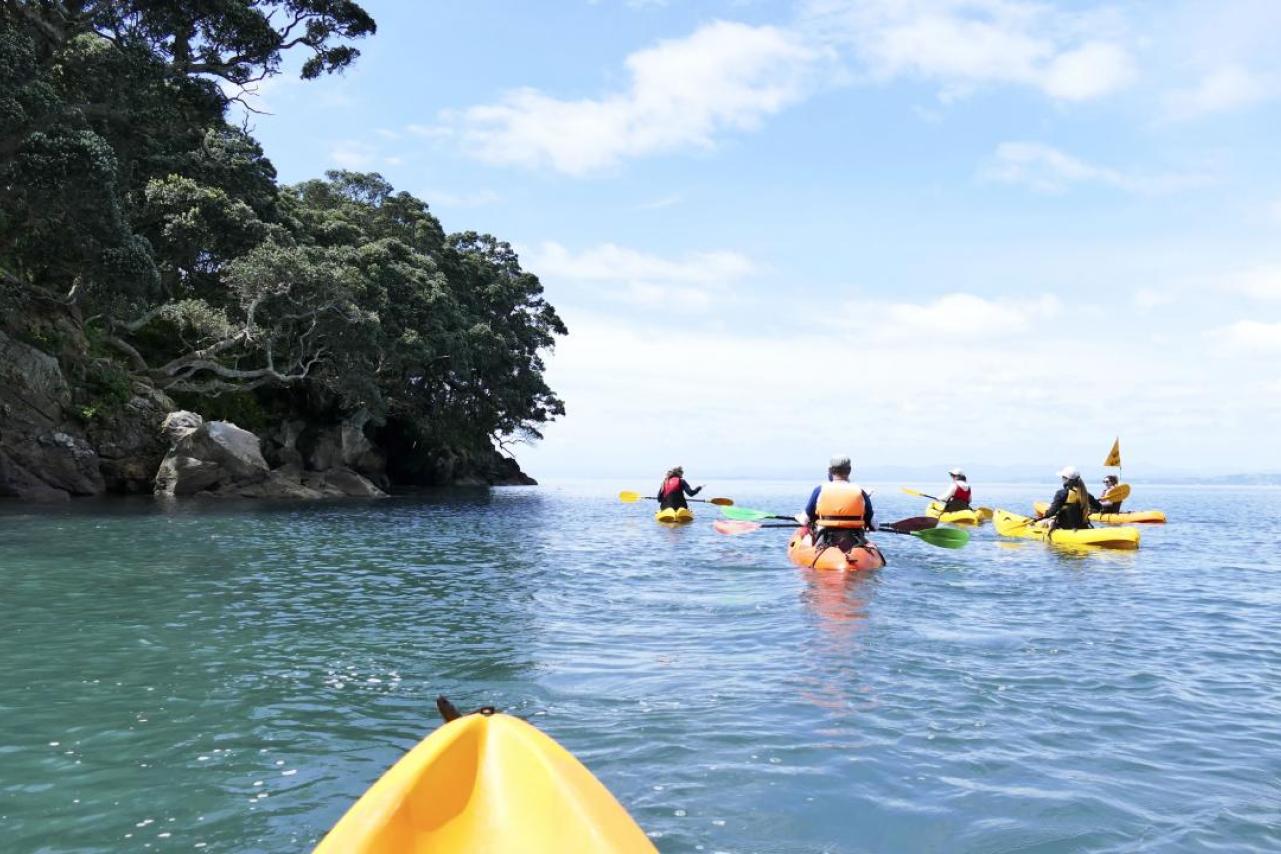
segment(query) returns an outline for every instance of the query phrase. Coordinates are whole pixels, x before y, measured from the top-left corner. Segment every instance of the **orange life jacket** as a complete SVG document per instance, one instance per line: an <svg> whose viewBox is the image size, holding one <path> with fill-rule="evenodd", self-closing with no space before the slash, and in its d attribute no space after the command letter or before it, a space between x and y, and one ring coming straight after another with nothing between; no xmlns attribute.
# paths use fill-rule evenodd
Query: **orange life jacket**
<svg viewBox="0 0 1281 854"><path fill-rule="evenodd" d="M822 486L817 501L817 518L815 522L820 526L829 528L860 529L865 528L865 502L863 491L858 484L842 481L832 481Z"/></svg>

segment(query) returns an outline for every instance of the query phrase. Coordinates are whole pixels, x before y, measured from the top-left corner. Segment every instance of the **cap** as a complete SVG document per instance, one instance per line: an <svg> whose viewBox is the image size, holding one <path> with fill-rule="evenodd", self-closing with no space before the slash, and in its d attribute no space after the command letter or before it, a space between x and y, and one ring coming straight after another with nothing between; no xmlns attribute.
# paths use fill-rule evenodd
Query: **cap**
<svg viewBox="0 0 1281 854"><path fill-rule="evenodd" d="M1066 466L1057 473L1061 478L1073 479L1080 477L1080 472L1075 466Z"/></svg>
<svg viewBox="0 0 1281 854"><path fill-rule="evenodd" d="M851 468L851 462L849 457L845 455L833 455L829 462L829 468L832 469Z"/></svg>
<svg viewBox="0 0 1281 854"><path fill-rule="evenodd" d="M953 468L948 471L948 474L952 476L964 478L965 476L964 471L958 468Z"/></svg>

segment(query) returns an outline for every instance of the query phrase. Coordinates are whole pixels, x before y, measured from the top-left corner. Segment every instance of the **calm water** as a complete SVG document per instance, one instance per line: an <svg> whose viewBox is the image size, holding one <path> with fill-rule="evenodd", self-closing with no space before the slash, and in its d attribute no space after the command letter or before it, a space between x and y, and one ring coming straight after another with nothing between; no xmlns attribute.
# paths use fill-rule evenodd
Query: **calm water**
<svg viewBox="0 0 1281 854"><path fill-rule="evenodd" d="M1147 527L1138 553L1060 553L1035 543L1002 543L985 527L965 551L938 550L911 538L881 535L891 565L870 576L850 579L792 568L784 554L785 531L722 538L706 522L670 531L651 522L648 508L611 500L618 488L648 488L642 483L573 484L360 503L284 505L77 503L31 515L10 504L0 508L0 837L4 851L131 850L283 851L308 849L384 769L438 723L431 702L442 691L464 709L488 703L531 719L584 760L666 852L1276 850L1281 847L1281 490L1137 488L1132 506L1165 508L1173 524ZM794 511L810 484L712 484L744 505ZM1007 486L978 491L981 502L1022 509L1049 490ZM887 485L876 493L882 519L914 515L922 505Z"/></svg>

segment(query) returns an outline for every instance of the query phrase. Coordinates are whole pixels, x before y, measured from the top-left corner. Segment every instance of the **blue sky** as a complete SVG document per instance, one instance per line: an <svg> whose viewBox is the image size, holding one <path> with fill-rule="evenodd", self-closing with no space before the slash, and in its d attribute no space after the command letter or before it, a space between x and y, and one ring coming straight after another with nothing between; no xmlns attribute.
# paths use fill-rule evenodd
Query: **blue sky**
<svg viewBox="0 0 1281 854"><path fill-rule="evenodd" d="M280 77L261 86L254 127L285 181L305 180L333 167L375 171L428 201L449 230L485 230L515 244L572 330L550 357L549 380L567 401L568 415L517 456L536 477L657 472L674 463L712 475L806 474L839 450L865 465L1096 465L1119 433L1131 472L1281 470L1281 450L1271 437L1281 423L1281 71L1281 4L1270 0L1118 2L995 0L802 0L798 2L610 0L531 3L366 1L380 28L346 76L305 83Z"/></svg>

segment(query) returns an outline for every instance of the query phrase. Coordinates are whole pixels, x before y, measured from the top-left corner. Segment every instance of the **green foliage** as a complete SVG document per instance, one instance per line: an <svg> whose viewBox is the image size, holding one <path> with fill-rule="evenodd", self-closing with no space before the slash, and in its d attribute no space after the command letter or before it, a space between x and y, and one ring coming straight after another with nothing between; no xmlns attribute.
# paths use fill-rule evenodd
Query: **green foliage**
<svg viewBox="0 0 1281 854"><path fill-rule="evenodd" d="M494 437L538 435L539 425L563 413L563 404L544 383L542 354L566 328L508 244L474 232L447 235L424 201L395 189L379 175L341 172L283 189L257 141L224 120L228 101L217 80L241 85L278 73L285 51L302 52L304 78L344 68L358 55L348 42L374 32L374 22L357 3L346 0L93 0L78 3L0 1L0 288L49 305L69 301L87 322L81 416L95 418L130 399L133 379L146 379L208 417L225 417L253 430L285 417L334 419L362 410L376 424L392 422L413 448L487 452Z"/></svg>

